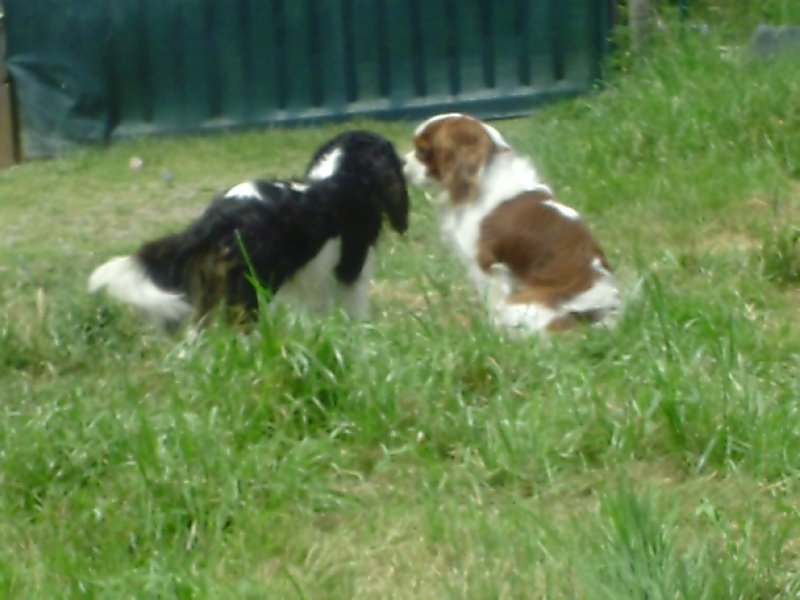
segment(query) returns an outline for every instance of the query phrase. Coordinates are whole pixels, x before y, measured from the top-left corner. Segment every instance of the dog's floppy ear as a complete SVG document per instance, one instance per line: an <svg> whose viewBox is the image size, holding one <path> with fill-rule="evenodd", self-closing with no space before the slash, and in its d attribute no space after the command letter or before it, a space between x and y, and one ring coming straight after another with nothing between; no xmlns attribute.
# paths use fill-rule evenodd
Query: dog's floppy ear
<svg viewBox="0 0 800 600"><path fill-rule="evenodd" d="M376 174L381 192L380 197L381 209L386 215L393 229L402 235L408 228L408 221L410 206L409 196L401 162L390 142L385 141L385 150L376 154L375 159Z"/></svg>
<svg viewBox="0 0 800 600"><path fill-rule="evenodd" d="M408 229L409 197L404 177L401 172L394 172L391 177L387 177L385 183L384 192L382 200L383 208L393 229L399 233L403 233Z"/></svg>
<svg viewBox="0 0 800 600"><path fill-rule="evenodd" d="M439 143L443 146L436 149L441 157L441 168L442 184L447 191L451 202L456 204L469 201L475 198L478 192L479 183L478 174L487 161L492 151L493 143L485 134L474 129L443 137Z"/></svg>

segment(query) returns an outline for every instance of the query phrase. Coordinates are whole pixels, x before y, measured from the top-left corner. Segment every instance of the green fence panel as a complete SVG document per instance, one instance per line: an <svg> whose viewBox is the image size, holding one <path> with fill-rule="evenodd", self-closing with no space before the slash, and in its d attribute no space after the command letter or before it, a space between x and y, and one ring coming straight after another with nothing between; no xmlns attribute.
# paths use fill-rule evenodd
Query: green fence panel
<svg viewBox="0 0 800 600"><path fill-rule="evenodd" d="M280 78L283 48L279 44L282 25L276 18L276 0L263 0L246 3L244 13L242 30L239 38L246 48L242 52L242 60L247 62L247 74L258 72L259 76L247 78L248 92L248 113L246 122L260 123L267 122L278 112L280 104L279 88L276 84Z"/></svg>
<svg viewBox="0 0 800 600"><path fill-rule="evenodd" d="M557 12L552 2L541 2L527 4L525 12L521 19L526 33L522 38L520 46L522 68L525 83L535 89L547 90L557 81L556 57L557 41L556 31L553 26L556 21Z"/></svg>
<svg viewBox="0 0 800 600"><path fill-rule="evenodd" d="M383 21L379 25L383 37L387 44L386 63L380 67L386 70L388 104L388 108L396 108L408 105L413 101L417 94L415 82L418 70L412 49L418 46L418 35L412 26L413 22L411 7L413 3L408 0L386 0L384 4L385 15Z"/></svg>
<svg viewBox="0 0 800 600"><path fill-rule="evenodd" d="M345 68L347 87L347 101L357 110L359 106L377 105L385 101L388 84L388 80L382 66L387 64L387 46L384 42L385 33L382 26L384 15L382 2L363 2L358 11L353 10L353 1L344 2L343 29L344 42L349 60L345 60Z"/></svg>
<svg viewBox="0 0 800 600"><path fill-rule="evenodd" d="M440 111L465 110L486 118L524 114L541 101L588 91L599 78L601 65L609 49L614 0L5 0L8 64L19 109L24 150L27 156L53 155L76 144L110 140L149 133L182 132L274 124L294 124L359 116L418 119Z"/></svg>
<svg viewBox="0 0 800 600"><path fill-rule="evenodd" d="M476 2L457 2L453 12L451 34L454 38L453 48L455 65L454 72L453 92L457 97L471 93L474 95L486 89L484 78L483 40L481 35L476 33L481 31L482 14L481 5Z"/></svg>

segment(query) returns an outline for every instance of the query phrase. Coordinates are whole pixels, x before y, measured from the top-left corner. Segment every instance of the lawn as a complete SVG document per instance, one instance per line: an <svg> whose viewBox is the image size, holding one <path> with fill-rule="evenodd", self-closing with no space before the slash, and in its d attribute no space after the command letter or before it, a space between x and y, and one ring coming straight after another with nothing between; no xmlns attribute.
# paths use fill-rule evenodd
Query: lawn
<svg viewBox="0 0 800 600"><path fill-rule="evenodd" d="M23 165L0 174L0 592L2 598L554 598L647 599L792 598L800 595L800 335L800 62L796 59L757 60L741 49L747 30L728 26L712 9L707 34L668 22L649 60L624 57L606 85L587 96L494 124L520 152L530 155L562 201L580 210L603 244L625 290L626 308L615 329L584 329L549 339L507 339L489 326L461 270L439 241L433 208L414 190L410 231L402 238L387 231L380 244L369 322L353 324L340 314L298 325L267 317L247 336L217 325L183 353L180 338L151 329L125 308L84 291L93 267L145 239L179 228L202 209L214 192L246 178L299 176L313 149L336 132L355 126L375 128L407 151L413 123L364 122L195 137L142 139ZM800 18L785 2L778 19Z"/></svg>

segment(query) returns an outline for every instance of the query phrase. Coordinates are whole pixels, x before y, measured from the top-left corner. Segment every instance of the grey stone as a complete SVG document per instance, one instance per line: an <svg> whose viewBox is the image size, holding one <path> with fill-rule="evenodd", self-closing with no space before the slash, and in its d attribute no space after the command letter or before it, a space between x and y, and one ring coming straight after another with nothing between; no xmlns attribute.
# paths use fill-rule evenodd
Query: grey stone
<svg viewBox="0 0 800 600"><path fill-rule="evenodd" d="M800 59L800 26L789 25L779 26L774 26L761 23L754 30L749 43L750 49L757 54L764 57L770 57L779 54L790 53L795 55Z"/></svg>

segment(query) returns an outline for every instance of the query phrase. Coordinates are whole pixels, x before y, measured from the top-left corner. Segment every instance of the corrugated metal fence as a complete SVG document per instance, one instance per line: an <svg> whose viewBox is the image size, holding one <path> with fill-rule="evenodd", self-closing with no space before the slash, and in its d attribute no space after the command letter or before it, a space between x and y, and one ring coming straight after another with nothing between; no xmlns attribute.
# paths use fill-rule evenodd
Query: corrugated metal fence
<svg viewBox="0 0 800 600"><path fill-rule="evenodd" d="M483 117L520 115L542 100L586 91L597 79L609 45L613 2L605 0L40 0L6 0L9 69L15 86L22 121L24 146L28 155L51 155L75 143L94 142L151 132L171 132L268 124L286 124L352 116L419 117L443 110L468 110Z"/></svg>

